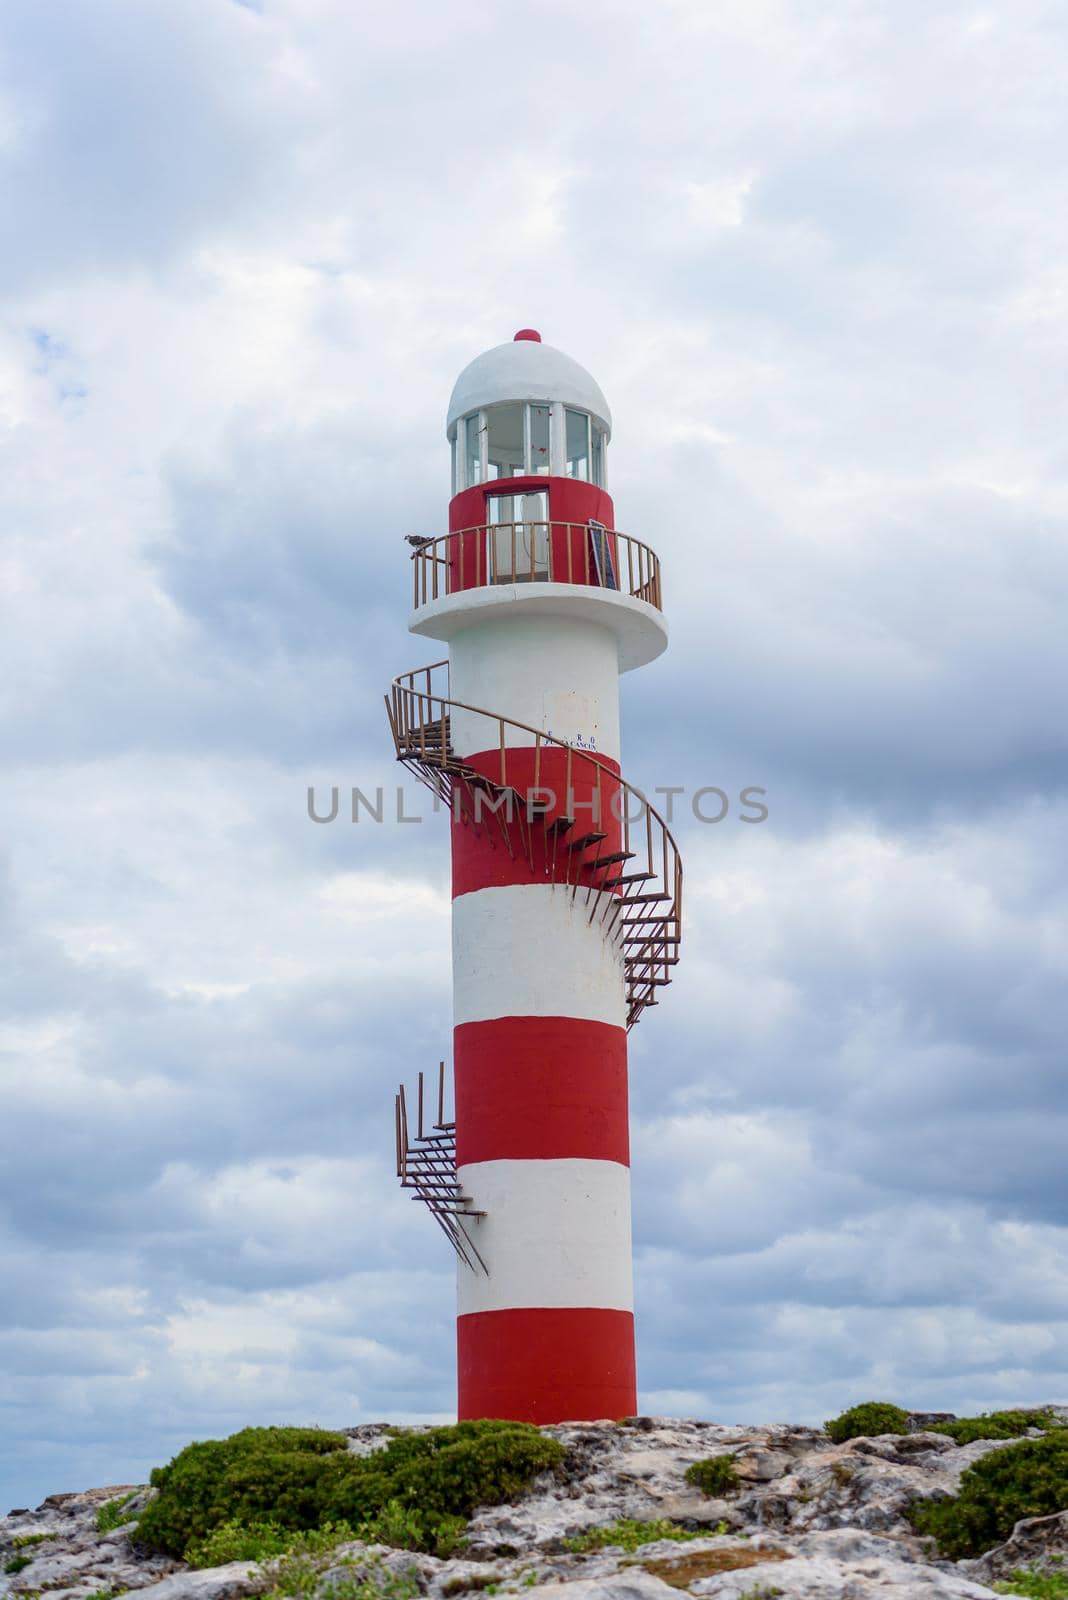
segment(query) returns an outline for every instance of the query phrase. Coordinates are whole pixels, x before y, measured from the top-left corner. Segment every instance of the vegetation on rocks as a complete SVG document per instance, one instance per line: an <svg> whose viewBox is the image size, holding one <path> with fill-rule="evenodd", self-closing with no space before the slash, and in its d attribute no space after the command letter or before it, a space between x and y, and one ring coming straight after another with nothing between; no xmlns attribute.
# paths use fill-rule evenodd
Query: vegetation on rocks
<svg viewBox="0 0 1068 1600"><path fill-rule="evenodd" d="M865 1402L850 1408L824 1424L825 1430L834 1443L843 1443L858 1437L877 1437L884 1434L905 1434L908 1430L909 1413L897 1405L885 1402Z"/></svg>
<svg viewBox="0 0 1068 1600"><path fill-rule="evenodd" d="M539 1473L559 1467L564 1455L563 1447L531 1425L483 1420L398 1436L369 1457L348 1452L345 1435L317 1429L248 1428L223 1440L193 1443L150 1477L158 1493L141 1514L135 1539L144 1546L173 1555L218 1560L220 1550L266 1548L286 1534L334 1530L334 1543L346 1536L447 1555L457 1548L465 1520L479 1506L513 1501Z"/></svg>
<svg viewBox="0 0 1068 1600"><path fill-rule="evenodd" d="M1030 1429L1050 1430L1064 1425L1050 1409L1018 1409L992 1412L974 1417L957 1418L951 1421L929 1423L925 1430L949 1436L959 1445L990 1439L1009 1439L1023 1436ZM825 1423L825 1430L834 1442L841 1443L857 1437L875 1437L881 1434L903 1434L908 1431L910 1412L888 1402L866 1402L857 1405Z"/></svg>
<svg viewBox="0 0 1068 1600"><path fill-rule="evenodd" d="M19 1569L0 1578L12 1600L116 1600L125 1593L174 1600L418 1600L419 1593L449 1600L514 1600L525 1593L554 1600L558 1585L576 1583L588 1600L636 1600L653 1575L681 1593L722 1587L750 1599L776 1590L866 1596L889 1593L948 1600L997 1588L1026 1600L1068 1600L1065 1566L1055 1565L1068 1537L1068 1514L1047 1514L1068 1501L1068 1459L1059 1455L1068 1436L1054 1408L993 1417L996 1428L1046 1423L1018 1436L959 1446L952 1437L921 1436L842 1445L810 1427L737 1427L713 1422L642 1418L631 1426L586 1422L533 1431L513 1424L403 1431L366 1423L338 1435L312 1430L255 1430L180 1453L149 1492L114 1487L53 1495L39 1507L0 1516L0 1565L17 1560ZM684 1487L683 1474L701 1458L744 1479L744 1492L726 1506ZM154 1502L173 1551L215 1572L185 1569L172 1553L140 1543L130 1515ZM905 1510L957 1550L982 1556L957 1569L933 1537L917 1537ZM949 1426L945 1411L910 1416L912 1427ZM370 1540L430 1550L430 1555L367 1547ZM558 1463L566 1450L566 1471L523 1477ZM432 1559L443 1550L463 1551L460 1558Z"/></svg>
<svg viewBox="0 0 1068 1600"><path fill-rule="evenodd" d="M347 1524L326 1524L323 1528L307 1531L284 1529L269 1521L244 1524L232 1519L218 1526L204 1538L193 1542L184 1553L185 1558L194 1568L209 1568L240 1560L262 1563L287 1556L327 1554L344 1542L354 1540L356 1535Z"/></svg>
<svg viewBox="0 0 1068 1600"><path fill-rule="evenodd" d="M721 1496L738 1490L743 1483L736 1470L736 1456L730 1452L695 1462L686 1470L685 1480L709 1496Z"/></svg>
<svg viewBox="0 0 1068 1600"><path fill-rule="evenodd" d="M133 1514L127 1512L126 1508L139 1492L134 1490L125 1495L114 1498L104 1503L96 1512L96 1526L98 1533L105 1534L135 1519Z"/></svg>
<svg viewBox="0 0 1068 1600"><path fill-rule="evenodd" d="M952 1422L932 1424L929 1431L947 1435L959 1445L969 1444L978 1440L994 1440L1021 1437L1030 1429L1035 1428L1047 1431L1062 1425L1054 1414L1046 1410L1011 1410L990 1413L968 1418L958 1418Z"/></svg>
<svg viewBox="0 0 1068 1600"><path fill-rule="evenodd" d="M419 1582L414 1572L396 1573L389 1571L378 1557L373 1554L334 1562L327 1551L312 1553L305 1551L288 1556L268 1567L262 1586L257 1591L262 1600L310 1600L320 1588L325 1572L330 1571L329 1592L330 1600L414 1600L419 1592Z"/></svg>
<svg viewBox="0 0 1068 1600"><path fill-rule="evenodd" d="M225 1522L274 1522L277 1526L297 1530L314 1528L327 1518L319 1512L323 1470L330 1455L344 1455L347 1442L344 1435L320 1429L280 1428L248 1428L222 1440L195 1442L184 1448L167 1466L153 1470L149 1481L159 1492L139 1516L136 1537L141 1545L183 1558L187 1548Z"/></svg>
<svg viewBox="0 0 1068 1600"><path fill-rule="evenodd" d="M916 1530L935 1537L941 1553L955 1559L977 1556L1008 1538L1019 1519L1051 1515L1068 1507L1068 1428L1060 1428L991 1452L962 1472L958 1494L941 1500L913 1502L907 1513Z"/></svg>
<svg viewBox="0 0 1068 1600"><path fill-rule="evenodd" d="M687 1530L666 1519L646 1521L625 1518L604 1526L591 1528L576 1536L561 1540L564 1549L578 1554L605 1548L617 1547L631 1553L647 1544L662 1540L685 1541L707 1536L707 1529L700 1533Z"/></svg>
<svg viewBox="0 0 1068 1600"><path fill-rule="evenodd" d="M1014 1571L1008 1580L994 1585L996 1592L1023 1597L1023 1600L1068 1600L1068 1573L1063 1570L1047 1570L1030 1569Z"/></svg>

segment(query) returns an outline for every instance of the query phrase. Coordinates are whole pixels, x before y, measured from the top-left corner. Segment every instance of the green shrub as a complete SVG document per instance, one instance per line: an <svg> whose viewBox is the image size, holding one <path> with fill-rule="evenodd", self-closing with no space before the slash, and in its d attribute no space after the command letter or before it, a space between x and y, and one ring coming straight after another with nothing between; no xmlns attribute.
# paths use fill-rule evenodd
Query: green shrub
<svg viewBox="0 0 1068 1600"><path fill-rule="evenodd" d="M280 1428L249 1428L220 1441L196 1442L186 1447L167 1466L153 1470L149 1482L160 1491L139 1516L136 1538L140 1544L177 1556L225 1522L249 1524L270 1522L279 1527L300 1530L317 1526L321 1520L313 1489L330 1455L347 1452L345 1435L314 1429Z"/></svg>
<svg viewBox="0 0 1068 1600"><path fill-rule="evenodd" d="M218 1526L202 1540L195 1541L185 1550L185 1558L193 1567L202 1568L224 1565L232 1561L245 1560L259 1563L298 1553L314 1555L331 1551L338 1545L356 1539L356 1533L346 1525L328 1524L318 1530L302 1531L283 1529L273 1522L255 1522L244 1524L235 1520L230 1520Z"/></svg>
<svg viewBox="0 0 1068 1600"><path fill-rule="evenodd" d="M96 1515L96 1529L99 1534L105 1534L135 1519L134 1515L127 1515L124 1508L135 1498L138 1491L134 1490L124 1496L118 1497L108 1501L98 1508Z"/></svg>
<svg viewBox="0 0 1068 1600"><path fill-rule="evenodd" d="M33 1558L29 1556L20 1556L11 1557L4 1565L3 1570L5 1574L16 1574L31 1564Z"/></svg>
<svg viewBox="0 0 1068 1600"><path fill-rule="evenodd" d="M561 1541L564 1549L572 1552L583 1553L608 1547L619 1547L631 1553L644 1545L661 1540L690 1540L707 1535L707 1531L700 1533L686 1530L666 1519L647 1521L632 1519L622 1519L614 1523L589 1529L578 1535Z"/></svg>
<svg viewBox="0 0 1068 1600"><path fill-rule="evenodd" d="M685 1471L685 1480L709 1496L721 1496L737 1490L742 1486L742 1480L735 1469L736 1459L735 1454L724 1454L695 1462Z"/></svg>
<svg viewBox="0 0 1068 1600"><path fill-rule="evenodd" d="M224 1440L193 1443L150 1477L159 1494L141 1513L136 1537L140 1544L180 1556L191 1550L202 1564L205 1553L231 1548L244 1550L242 1529L248 1533L248 1545L341 1524L353 1537L446 1554L458 1548L465 1520L477 1506L510 1501L519 1495L539 1472L557 1467L565 1456L562 1446L527 1424L483 1420L394 1437L384 1449L365 1457L347 1451L345 1435L312 1429L249 1428Z"/></svg>
<svg viewBox="0 0 1068 1600"><path fill-rule="evenodd" d="M958 1419L953 1422L932 1425L928 1431L947 1435L960 1445L982 1440L1008 1439L1023 1436L1030 1427L1049 1430L1062 1425L1054 1415L1047 1411L1010 1410L990 1413L975 1417Z"/></svg>
<svg viewBox="0 0 1068 1600"><path fill-rule="evenodd" d="M962 1473L958 1495L941 1501L913 1502L907 1515L920 1532L934 1536L942 1553L954 1559L976 1556L1007 1538L1020 1518L1050 1515L1068 1507L1068 1429L1059 1428L1036 1439L1028 1439L991 1452Z"/></svg>
<svg viewBox="0 0 1068 1600"><path fill-rule="evenodd" d="M414 1600L420 1593L418 1578L414 1575L394 1575L387 1573L368 1576L352 1575L332 1580L329 1589L330 1600ZM284 1600L284 1595L277 1596L273 1593L264 1600Z"/></svg>
<svg viewBox="0 0 1068 1600"><path fill-rule="evenodd" d="M1036 1568L1013 1571L1008 1581L994 1584L995 1592L1024 1597L1024 1600L1068 1600L1068 1574L1063 1571L1042 1571ZM1054 1557L1054 1562L1060 1563L1060 1558Z"/></svg>
<svg viewBox="0 0 1068 1600"><path fill-rule="evenodd" d="M327 1592L331 1600L415 1600L420 1586L414 1569L405 1573L391 1573L377 1556L349 1557L337 1562L328 1551L313 1554L303 1551L284 1557L269 1567L260 1594L263 1600L311 1600L320 1588L323 1574L329 1569L340 1567L342 1571L333 1575Z"/></svg>
<svg viewBox="0 0 1068 1600"><path fill-rule="evenodd" d="M388 1502L376 1516L360 1524L354 1536L367 1543L392 1545L401 1548L427 1551L442 1559L447 1559L465 1548L466 1516L444 1513L425 1514L415 1506L405 1506L395 1499Z"/></svg>
<svg viewBox="0 0 1068 1600"><path fill-rule="evenodd" d="M564 1458L564 1448L529 1424L490 1422L466 1422L392 1440L386 1448L367 1458L348 1458L330 1465L336 1468L324 1482L324 1506L329 1517L356 1525L372 1520L394 1499L403 1506L415 1507L428 1518L467 1517L479 1506L507 1502L517 1497L538 1473L557 1467Z"/></svg>
<svg viewBox="0 0 1068 1600"><path fill-rule="evenodd" d="M57 1538L56 1532L40 1532L27 1534L15 1537L12 1541L13 1548L18 1551Z"/></svg>
<svg viewBox="0 0 1068 1600"><path fill-rule="evenodd" d="M903 1434L907 1432L909 1413L894 1404L883 1402L865 1402L850 1408L824 1424L825 1430L834 1442L843 1443L856 1437L875 1437L885 1434Z"/></svg>

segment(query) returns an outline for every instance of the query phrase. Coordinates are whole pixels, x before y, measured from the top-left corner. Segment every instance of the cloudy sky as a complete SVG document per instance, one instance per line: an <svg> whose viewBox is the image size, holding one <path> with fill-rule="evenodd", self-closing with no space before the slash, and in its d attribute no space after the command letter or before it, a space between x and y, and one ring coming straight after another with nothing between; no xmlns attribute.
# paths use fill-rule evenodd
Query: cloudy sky
<svg viewBox="0 0 1068 1600"><path fill-rule="evenodd" d="M1038 0L606 0L362 6L334 0L6 0L0 20L0 489L4 786L0 876L3 1211L0 1215L0 1509L98 1483L137 1480L187 1441L252 1423L447 1417L453 1404L453 1269L444 1240L392 1181L392 1090L450 1048L449 897L444 824L314 827L305 814L307 784L397 784L381 697L391 675L428 658L407 630L407 530L443 530L449 486L442 416L455 373L478 352L530 324L593 370L616 414L610 473L619 526L650 542L663 559L672 649L624 684L626 769L636 783L766 787L771 817L760 827L679 819L690 911L679 979L631 1036L641 1406L729 1420L817 1420L862 1397L951 1409L1068 1398L1065 1178L1066 734L1068 236L1065 13Z"/></svg>

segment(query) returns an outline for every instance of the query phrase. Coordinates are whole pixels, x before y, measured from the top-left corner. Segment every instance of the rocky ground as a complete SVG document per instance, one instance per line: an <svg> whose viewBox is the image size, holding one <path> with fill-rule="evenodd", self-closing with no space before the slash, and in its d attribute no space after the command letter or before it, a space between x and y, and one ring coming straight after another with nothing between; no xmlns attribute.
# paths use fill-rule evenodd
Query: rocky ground
<svg viewBox="0 0 1068 1600"><path fill-rule="evenodd" d="M569 1450L565 1481L545 1477L517 1504L485 1509L472 1518L465 1555L448 1560L378 1548L379 1570L411 1574L427 1600L447 1600L481 1592L524 1592L534 1600L676 1600L680 1588L695 1596L796 1600L897 1600L912 1596L964 1600L992 1595L990 1584L1016 1569L1068 1552L1068 1513L1018 1524L1011 1541L973 1562L939 1561L930 1543L916 1536L903 1515L908 1501L953 1493L963 1469L1001 1444L989 1441L958 1447L944 1435L920 1431L833 1445L822 1431L786 1426L744 1427L643 1417L630 1422L571 1425L549 1429ZM144 1503L146 1491L135 1485L113 1485L80 1493L52 1495L37 1510L14 1510L0 1521L0 1596L48 1595L48 1600L103 1600L136 1589L140 1600L234 1600L270 1586L263 1572L245 1561L197 1572L174 1560L141 1553L131 1541L132 1524L102 1535L96 1529L96 1513L104 1502L133 1493L126 1509L133 1517ZM629 1553L614 1547L580 1555L563 1549L564 1540L624 1518L672 1521L708 1533L688 1542L661 1540ZM723 1500L710 1499L685 1484L683 1473L692 1461L727 1452L733 1453L745 1487ZM387 1442L383 1426L349 1429L350 1448L365 1453ZM352 1570L333 1567L318 1580L321 1595ZM369 1559L369 1547L354 1544L339 1551L359 1563ZM19 1571L2 1570L24 1560Z"/></svg>

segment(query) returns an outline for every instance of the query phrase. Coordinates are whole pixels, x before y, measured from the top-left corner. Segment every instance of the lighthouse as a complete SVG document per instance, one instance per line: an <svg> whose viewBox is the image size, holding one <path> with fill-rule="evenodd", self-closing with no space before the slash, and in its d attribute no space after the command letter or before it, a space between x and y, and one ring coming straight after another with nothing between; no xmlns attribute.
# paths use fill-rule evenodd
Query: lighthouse
<svg viewBox="0 0 1068 1600"><path fill-rule="evenodd" d="M443 1061L436 1088L396 1098L397 1176L433 1214L457 1253L458 1416L546 1422L631 1416L636 1408L628 1111L627 1033L670 981L681 938L682 866L670 829L623 767L620 743L620 676L653 661L667 646L659 559L647 542L618 530L607 481L612 417L597 381L575 360L527 329L473 359L456 381L446 414L452 481L447 534L413 541L411 632L446 647L448 655L396 677L386 703L398 758L438 796L451 833L453 1010L451 1117Z"/></svg>

